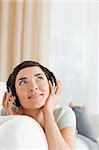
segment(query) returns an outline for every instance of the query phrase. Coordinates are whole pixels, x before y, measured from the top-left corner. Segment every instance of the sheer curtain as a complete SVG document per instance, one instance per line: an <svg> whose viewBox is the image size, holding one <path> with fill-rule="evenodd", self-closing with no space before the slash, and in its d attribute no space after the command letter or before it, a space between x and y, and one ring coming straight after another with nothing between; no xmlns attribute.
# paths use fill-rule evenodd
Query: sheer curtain
<svg viewBox="0 0 99 150"><path fill-rule="evenodd" d="M48 39L49 35L48 31L49 27L49 12L50 14L49 2L46 3L41 0L42 1L32 0L10 0L1 0L0 3L0 81L4 81L7 79L8 75L17 64L24 60L30 59L38 61L47 65L48 61L48 57L47 59L48 53Z"/></svg>

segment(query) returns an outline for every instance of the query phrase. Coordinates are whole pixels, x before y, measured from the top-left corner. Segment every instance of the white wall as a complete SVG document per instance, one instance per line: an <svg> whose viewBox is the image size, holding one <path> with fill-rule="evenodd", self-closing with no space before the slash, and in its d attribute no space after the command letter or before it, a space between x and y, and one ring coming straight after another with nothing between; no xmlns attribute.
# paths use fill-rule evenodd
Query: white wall
<svg viewBox="0 0 99 150"><path fill-rule="evenodd" d="M56 76L61 80L62 88L62 92L61 96L62 100L61 104L64 105L69 104L67 103L71 100L76 100L78 104L88 106L89 110L92 112L99 112L99 107L98 96L97 92L99 88L97 85L98 78L97 80L98 67L97 67L99 62L96 60L98 60L97 55L99 45L96 43L98 43L99 35L98 29L99 22L97 22L98 20L99 10L98 12L99 7L99 3L90 1L84 2L70 1L72 2L61 1L57 1L53 0L52 2L51 17L51 22L50 43L50 69L55 72Z"/></svg>

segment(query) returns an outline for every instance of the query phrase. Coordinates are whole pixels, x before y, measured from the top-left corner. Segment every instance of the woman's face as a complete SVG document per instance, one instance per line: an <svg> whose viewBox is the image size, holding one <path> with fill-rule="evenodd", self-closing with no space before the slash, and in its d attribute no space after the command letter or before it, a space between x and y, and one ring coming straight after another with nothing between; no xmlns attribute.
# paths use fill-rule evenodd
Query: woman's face
<svg viewBox="0 0 99 150"><path fill-rule="evenodd" d="M21 104L23 108L29 109L33 109L40 108L44 105L49 95L49 86L47 78L45 74L41 69L42 68L40 68L36 66L32 67L28 67L23 69L19 71L16 77L15 86L17 95Z"/></svg>

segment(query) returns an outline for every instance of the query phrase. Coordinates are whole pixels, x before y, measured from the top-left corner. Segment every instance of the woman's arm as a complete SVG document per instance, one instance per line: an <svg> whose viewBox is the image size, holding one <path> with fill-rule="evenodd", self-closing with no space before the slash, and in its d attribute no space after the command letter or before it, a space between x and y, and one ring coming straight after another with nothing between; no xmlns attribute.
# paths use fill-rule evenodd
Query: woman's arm
<svg viewBox="0 0 99 150"><path fill-rule="evenodd" d="M71 149L71 150L75 150L76 148L76 137L75 132L76 134L75 129L75 127L69 127L67 128L61 129L61 133L67 143Z"/></svg>
<svg viewBox="0 0 99 150"><path fill-rule="evenodd" d="M54 111L55 106L57 103L60 93L61 88L60 87L60 83L58 80L57 83L56 91L54 91L52 86L50 82L49 83L50 90L50 94L46 102L46 103L43 108L44 119L44 123L45 133L47 138L49 150L74 150L75 148L75 127L71 127L65 128L60 130L54 118L53 109Z"/></svg>
<svg viewBox="0 0 99 150"><path fill-rule="evenodd" d="M45 111L44 115L45 127L45 133L47 138L49 150L75 150L75 129L74 127L70 127L66 128L60 130L57 125L54 119L54 117L52 113L48 111Z"/></svg>

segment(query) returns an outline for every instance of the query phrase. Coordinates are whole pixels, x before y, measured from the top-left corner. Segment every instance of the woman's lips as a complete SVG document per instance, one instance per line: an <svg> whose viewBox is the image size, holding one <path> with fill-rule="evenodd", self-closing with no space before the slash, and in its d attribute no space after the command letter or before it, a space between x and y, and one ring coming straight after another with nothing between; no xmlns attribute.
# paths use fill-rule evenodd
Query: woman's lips
<svg viewBox="0 0 99 150"><path fill-rule="evenodd" d="M30 99L34 99L39 97L44 94L33 94L35 95L31 95L27 98Z"/></svg>

